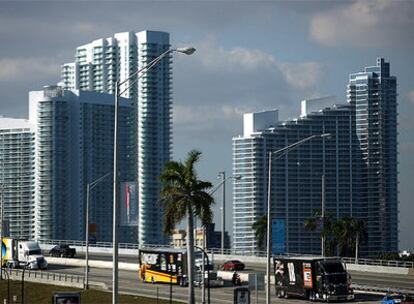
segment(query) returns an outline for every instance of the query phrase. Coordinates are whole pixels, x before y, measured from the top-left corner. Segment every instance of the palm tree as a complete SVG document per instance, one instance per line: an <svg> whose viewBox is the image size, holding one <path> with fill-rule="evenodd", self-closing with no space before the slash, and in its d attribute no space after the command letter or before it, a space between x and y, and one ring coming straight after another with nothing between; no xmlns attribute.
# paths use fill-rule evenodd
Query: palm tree
<svg viewBox="0 0 414 304"><path fill-rule="evenodd" d="M367 233L366 232L364 221L360 219L352 218L352 223L351 225L355 234L355 262L358 263L359 244L362 238L362 241L366 236Z"/></svg>
<svg viewBox="0 0 414 304"><path fill-rule="evenodd" d="M338 239L340 246L340 252L342 256L351 256L353 251L355 250L355 259L358 260L358 254L359 244L362 238L363 240L366 233L363 220L352 217L344 217L338 221Z"/></svg>
<svg viewBox="0 0 414 304"><path fill-rule="evenodd" d="M335 221L331 214L326 214L322 220L321 212L317 211L314 216L304 221L304 225L305 229L309 231L314 231L319 230L319 226L322 226L320 230L322 231L320 233L323 238L325 242L325 255L329 256L333 255L335 247L336 247L337 241L334 234Z"/></svg>
<svg viewBox="0 0 414 304"><path fill-rule="evenodd" d="M211 195L206 191L213 186L210 182L199 180L194 167L196 162L200 159L201 151L193 150L188 153L188 157L184 163L176 161L168 161L160 178L162 183L161 200L164 205L164 233L171 234L174 228L185 218L187 218L187 245L188 267L188 284L189 282L188 304L195 304L194 285L194 237L193 233L194 225L194 216L200 217L203 226L212 222L212 213L211 206L214 201Z"/></svg>
<svg viewBox="0 0 414 304"><path fill-rule="evenodd" d="M265 245L267 234L267 215L264 215L258 219L252 226L252 228L255 232L255 237L256 237L259 250L265 250Z"/></svg>

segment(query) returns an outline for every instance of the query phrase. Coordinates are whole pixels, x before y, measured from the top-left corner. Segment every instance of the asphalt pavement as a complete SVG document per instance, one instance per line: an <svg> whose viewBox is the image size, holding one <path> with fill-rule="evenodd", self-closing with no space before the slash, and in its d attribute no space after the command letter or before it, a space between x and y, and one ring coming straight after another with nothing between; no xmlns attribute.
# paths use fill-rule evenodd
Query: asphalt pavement
<svg viewBox="0 0 414 304"><path fill-rule="evenodd" d="M119 284L120 292L145 296L156 297L165 298L169 298L170 288L169 284L150 284L141 282L138 278L137 272L127 271L119 271ZM211 304L233 304L233 287L211 288ZM90 279L92 281L105 283L110 290L112 278L112 273L111 269L103 269L91 268ZM84 267L74 267L55 265L51 265L47 271L53 272L83 275L84 271ZM357 299L352 303L378 303L381 297L377 295L357 294ZM187 288L180 287L174 285L172 288L172 296L174 300L180 300L185 301L187 296ZM251 298L251 304L265 304L265 294L263 290L256 293L252 289ZM279 299L272 295L272 303L308 303L308 301L301 299ZM196 297L201 304L201 288L196 288ZM274 293L273 288L271 293Z"/></svg>

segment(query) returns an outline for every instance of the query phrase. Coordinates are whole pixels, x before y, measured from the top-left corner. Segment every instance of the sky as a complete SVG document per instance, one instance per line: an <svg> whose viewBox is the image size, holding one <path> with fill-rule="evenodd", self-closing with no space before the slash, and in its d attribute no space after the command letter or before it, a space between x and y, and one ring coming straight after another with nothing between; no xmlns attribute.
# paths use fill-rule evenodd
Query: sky
<svg viewBox="0 0 414 304"><path fill-rule="evenodd" d="M375 65L377 57L383 57L391 63L391 73L398 77L399 185L400 249L414 249L414 220L413 188L414 172L414 78L414 1L258 1L34 1L0 1L0 114L7 117L28 117L28 91L41 89L45 85L56 84L60 79L60 65L74 60L75 48L96 39L110 37L116 32L150 30L168 31L171 36L171 43L174 47L193 46L198 50L191 57L175 53L173 67L173 159L183 160L190 149L200 149L203 154L198 169L199 177L218 183L217 174L224 169L229 177L232 171L232 138L242 134L242 113L278 108L281 120L298 117L301 99L335 94L339 102L346 102L346 87L349 73L361 71L365 66ZM227 229L231 231L231 182L227 188ZM220 224L219 208L222 201L218 194L216 198L216 223Z"/></svg>

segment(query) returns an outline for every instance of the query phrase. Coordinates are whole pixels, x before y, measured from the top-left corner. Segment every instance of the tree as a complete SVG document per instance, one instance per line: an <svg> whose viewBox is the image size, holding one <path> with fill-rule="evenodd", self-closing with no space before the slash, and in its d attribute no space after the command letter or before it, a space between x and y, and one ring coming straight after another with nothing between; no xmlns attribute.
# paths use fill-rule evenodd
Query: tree
<svg viewBox="0 0 414 304"><path fill-rule="evenodd" d="M164 205L164 233L171 234L174 228L185 218L187 218L187 245L188 267L188 281L189 285L188 304L195 304L194 285L194 237L193 233L194 227L194 216L199 217L203 225L211 223L212 219L212 213L211 206L214 201L211 195L206 191L213 186L210 182L199 180L194 167L201 157L201 151L193 150L188 153L188 157L184 163L176 161L170 161L166 164L161 176L162 187L161 194L161 201Z"/></svg>
<svg viewBox="0 0 414 304"><path fill-rule="evenodd" d="M352 256L355 251L355 258L358 259L358 252L360 241L364 239L366 233L363 220L352 217L344 217L337 221L334 228L335 234L338 240L339 252L341 256Z"/></svg>
<svg viewBox="0 0 414 304"><path fill-rule="evenodd" d="M360 241L364 239L366 233L363 221L353 217L346 217L336 220L329 214L324 217L324 223L321 230L321 236L325 236L326 246L326 255L333 255L337 246L338 248L338 253L342 256L351 256L355 250L355 258L358 259L358 252ZM314 217L305 220L305 229L311 231L317 231L322 222L320 212L316 212Z"/></svg>
<svg viewBox="0 0 414 304"><path fill-rule="evenodd" d="M335 250L337 243L337 239L335 238L334 231L335 221L331 214L326 214L322 220L321 212L317 211L313 217L305 220L304 225L305 229L309 231L313 231L320 230L321 237L323 237L325 241L325 255L332 256Z"/></svg>
<svg viewBox="0 0 414 304"><path fill-rule="evenodd" d="M255 237L256 237L259 250L265 250L265 246L267 234L267 215L265 215L261 217L252 225L252 228L255 232Z"/></svg>

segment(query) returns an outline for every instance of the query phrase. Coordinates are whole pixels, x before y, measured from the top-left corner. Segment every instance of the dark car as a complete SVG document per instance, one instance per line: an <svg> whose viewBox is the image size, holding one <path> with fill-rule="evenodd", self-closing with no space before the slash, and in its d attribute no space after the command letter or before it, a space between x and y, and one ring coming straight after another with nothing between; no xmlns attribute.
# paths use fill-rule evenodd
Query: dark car
<svg viewBox="0 0 414 304"><path fill-rule="evenodd" d="M73 258L76 254L76 249L74 248L70 248L70 246L65 244L61 244L63 245L57 245L52 248L49 252L49 256L56 257L68 257Z"/></svg>
<svg viewBox="0 0 414 304"><path fill-rule="evenodd" d="M244 270L245 268L245 264L238 260L229 260L224 263L222 267L223 270L228 270L232 271L237 270Z"/></svg>
<svg viewBox="0 0 414 304"><path fill-rule="evenodd" d="M407 304L414 304L414 295L409 295L398 294L394 295L387 295L382 299L381 303L384 304L404 303Z"/></svg>

